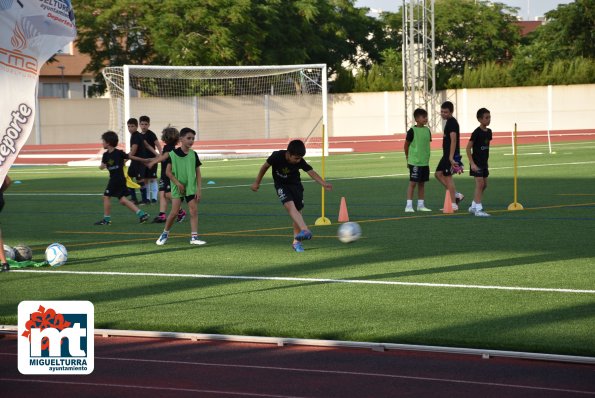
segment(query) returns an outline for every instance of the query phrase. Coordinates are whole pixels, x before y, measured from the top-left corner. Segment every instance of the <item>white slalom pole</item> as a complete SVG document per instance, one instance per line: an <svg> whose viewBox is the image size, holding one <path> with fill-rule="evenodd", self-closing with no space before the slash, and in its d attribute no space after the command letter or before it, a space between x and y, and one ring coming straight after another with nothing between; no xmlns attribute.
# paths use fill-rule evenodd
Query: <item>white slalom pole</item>
<svg viewBox="0 0 595 398"><path fill-rule="evenodd" d="M553 104L553 88L552 84L547 86L548 116L548 126L547 133L548 143L549 153L552 154L551 137L551 131L553 123L552 124Z"/></svg>

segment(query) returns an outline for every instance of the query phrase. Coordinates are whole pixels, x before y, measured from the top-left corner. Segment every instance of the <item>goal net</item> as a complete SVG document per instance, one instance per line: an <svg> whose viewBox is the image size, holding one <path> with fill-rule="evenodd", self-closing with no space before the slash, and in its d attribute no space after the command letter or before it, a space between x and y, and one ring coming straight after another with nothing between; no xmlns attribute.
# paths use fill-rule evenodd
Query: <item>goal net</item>
<svg viewBox="0 0 595 398"><path fill-rule="evenodd" d="M226 66L212 67L190 66L139 66L107 67L102 71L110 94L110 128L119 134L122 141L129 150L129 135L125 122L131 117L138 119L142 114L151 117L151 129L159 136L162 129L169 125L178 128L189 127L197 131L197 149L202 158L265 156L273 150L284 149L290 139L301 139L306 143L308 155L327 155L328 139L323 138L327 123L327 105L326 64L308 65L264 66Z"/></svg>

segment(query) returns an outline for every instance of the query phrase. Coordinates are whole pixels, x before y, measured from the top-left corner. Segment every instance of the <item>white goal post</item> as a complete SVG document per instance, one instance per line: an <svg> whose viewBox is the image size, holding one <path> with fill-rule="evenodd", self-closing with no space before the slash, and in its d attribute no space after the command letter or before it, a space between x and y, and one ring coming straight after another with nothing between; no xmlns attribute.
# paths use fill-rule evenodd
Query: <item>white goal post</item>
<svg viewBox="0 0 595 398"><path fill-rule="evenodd" d="M179 128L189 127L197 131L198 151L204 158L262 156L273 150L284 149L282 145L292 139L301 139L306 143L308 155L326 156L328 152L327 123L327 72L325 63L299 65L253 66L162 66L128 65L121 67L107 67L103 71L110 97L110 128L118 133L128 151L130 144L126 121L132 117L138 119L142 114L151 117L151 129L159 136L162 129L169 125Z"/></svg>

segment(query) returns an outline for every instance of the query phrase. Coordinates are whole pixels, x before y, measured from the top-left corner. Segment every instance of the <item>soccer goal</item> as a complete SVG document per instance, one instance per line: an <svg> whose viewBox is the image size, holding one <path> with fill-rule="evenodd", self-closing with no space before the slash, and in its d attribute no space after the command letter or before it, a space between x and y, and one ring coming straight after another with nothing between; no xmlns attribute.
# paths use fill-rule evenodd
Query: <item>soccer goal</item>
<svg viewBox="0 0 595 398"><path fill-rule="evenodd" d="M197 131L198 151L203 159L218 158L264 156L277 149L284 149L290 139L301 139L306 143L308 155L324 155L328 154L327 123L327 73L325 64L305 65L257 66L139 66L108 67L103 70L110 96L110 128L117 132L129 150L129 137L126 122L130 117L139 118L142 114L151 117L151 129L159 136L162 129L170 124L177 128L189 127Z"/></svg>

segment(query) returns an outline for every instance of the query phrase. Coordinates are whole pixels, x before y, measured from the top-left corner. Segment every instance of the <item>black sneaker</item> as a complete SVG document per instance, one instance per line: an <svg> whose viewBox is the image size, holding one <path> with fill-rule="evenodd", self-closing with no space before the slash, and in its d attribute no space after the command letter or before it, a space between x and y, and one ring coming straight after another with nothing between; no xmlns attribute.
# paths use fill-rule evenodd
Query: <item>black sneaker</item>
<svg viewBox="0 0 595 398"><path fill-rule="evenodd" d="M0 272L8 272L10 269L9 264L7 263L2 263L1 270Z"/></svg>
<svg viewBox="0 0 595 398"><path fill-rule="evenodd" d="M165 223L167 219L166 215L164 214L158 216L153 219L153 223Z"/></svg>
<svg viewBox="0 0 595 398"><path fill-rule="evenodd" d="M99 221L94 223L94 225L111 225L111 221L109 220L103 219Z"/></svg>
<svg viewBox="0 0 595 398"><path fill-rule="evenodd" d="M143 215L139 217L139 223L144 223L149 219L149 215L150 214L147 213L143 214Z"/></svg>

